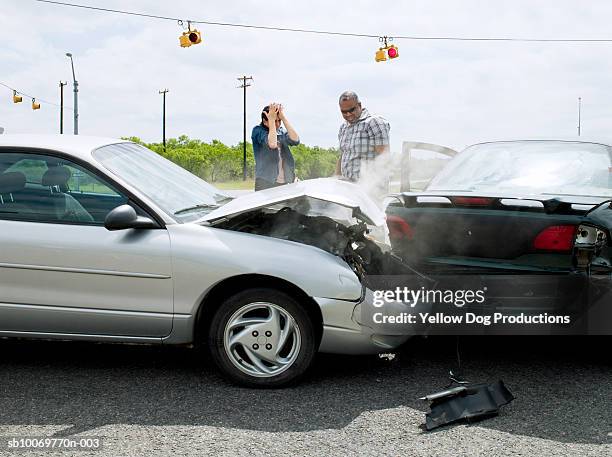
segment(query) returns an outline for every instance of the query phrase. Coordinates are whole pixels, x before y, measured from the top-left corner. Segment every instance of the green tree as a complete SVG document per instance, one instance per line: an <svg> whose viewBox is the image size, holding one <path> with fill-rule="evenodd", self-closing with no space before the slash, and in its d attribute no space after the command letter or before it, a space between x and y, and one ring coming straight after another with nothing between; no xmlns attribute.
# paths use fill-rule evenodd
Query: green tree
<svg viewBox="0 0 612 457"><path fill-rule="evenodd" d="M167 139L165 151L162 143L146 143L137 137L128 137L124 139L140 144L152 150L205 180L212 182L221 182L242 179L243 171L243 146L242 142L232 146L228 146L218 140L207 143L197 139L192 139L185 135L175 138ZM337 150L317 147L310 147L301 144L291 148L296 161L296 175L302 179L308 179L329 176L333 173L338 155ZM247 178L253 178L255 166L252 144L247 142Z"/></svg>

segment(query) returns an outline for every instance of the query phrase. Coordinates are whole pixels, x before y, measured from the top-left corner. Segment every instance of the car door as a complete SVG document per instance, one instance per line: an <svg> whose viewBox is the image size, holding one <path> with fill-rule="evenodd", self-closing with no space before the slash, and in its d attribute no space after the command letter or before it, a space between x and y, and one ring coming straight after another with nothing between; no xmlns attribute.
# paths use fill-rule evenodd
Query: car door
<svg viewBox="0 0 612 457"><path fill-rule="evenodd" d="M158 338L168 335L172 330L173 292L169 235L164 227L158 229L109 231L104 228L104 218L111 209L127 202L135 207L140 214L147 215L121 191L117 190L104 176L63 157L47 154L0 149L0 335L40 334L79 336L83 338Z"/></svg>
<svg viewBox="0 0 612 457"><path fill-rule="evenodd" d="M409 141L403 141L402 148L401 163L399 169L399 174L396 173L395 180L390 187L392 191L406 192L423 190L429 182L458 152L450 148L434 144L428 143Z"/></svg>

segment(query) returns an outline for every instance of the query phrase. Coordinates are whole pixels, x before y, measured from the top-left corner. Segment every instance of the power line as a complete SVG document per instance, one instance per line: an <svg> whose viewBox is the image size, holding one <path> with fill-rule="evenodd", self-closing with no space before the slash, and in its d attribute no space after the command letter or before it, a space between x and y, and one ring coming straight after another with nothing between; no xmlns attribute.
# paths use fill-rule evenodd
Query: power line
<svg viewBox="0 0 612 457"><path fill-rule="evenodd" d="M0 81L0 85L5 87L9 89L17 94L22 95L28 98L31 98L36 99L37 102L41 102L50 105L60 108L61 107L60 105L28 94L22 91L16 89ZM71 110L73 109L69 107L65 107L65 109L67 109Z"/></svg>
<svg viewBox="0 0 612 457"><path fill-rule="evenodd" d="M349 33L332 31L309 29L276 27L246 24L197 20L186 20L182 18L164 16L120 10L49 0L33 0L37 2L57 5L113 13L180 22L189 22L193 24L202 24L216 26L245 28L266 30L328 35L373 38L379 38L381 35L358 33ZM557 39L523 38L467 37L443 36L415 36L393 35L393 39L418 40L445 41L465 41L488 42L530 42L553 43L612 43L612 39L583 39L565 38Z"/></svg>
<svg viewBox="0 0 612 457"><path fill-rule="evenodd" d="M117 10L91 6L68 3L48 0L33 0L38 2L78 8L108 12L130 15L144 17L159 19L177 21L181 19L170 17L153 15L144 13L140 13Z"/></svg>
<svg viewBox="0 0 612 457"><path fill-rule="evenodd" d="M189 22L193 24L201 24L217 26L232 27L247 28L267 30L278 31L284 31L332 35L375 38L380 37L377 35L362 34L315 30L264 26L245 24L232 23L197 20L187 20L182 18L156 15L120 10L69 3L50 0L33 0L37 2L99 11L150 18L165 20L169 20L177 22Z"/></svg>

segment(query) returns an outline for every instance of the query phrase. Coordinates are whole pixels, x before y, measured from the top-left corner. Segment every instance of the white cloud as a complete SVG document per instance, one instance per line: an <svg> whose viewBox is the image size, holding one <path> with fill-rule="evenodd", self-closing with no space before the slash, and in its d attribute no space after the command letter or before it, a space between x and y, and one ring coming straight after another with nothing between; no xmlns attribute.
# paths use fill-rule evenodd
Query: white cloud
<svg viewBox="0 0 612 457"><path fill-rule="evenodd" d="M198 25L205 42L187 49L178 47L179 26L172 22L59 7L26 0L6 0L0 22L0 81L49 101L59 102L58 80L73 80L65 51L73 52L80 89L80 133L113 136L133 135L157 142L161 135L161 88L167 88L168 136L187 135L205 140L216 138L233 145L242 139L242 91L236 88L238 75L252 75L255 79L248 91L248 133L258 121L261 107L274 99L282 102L306 145L334 146L341 119L336 105L339 93L349 88L358 92L369 110L386 116L392 124L392 148L399 151L402 140L420 140L458 147L485 139L537 136L570 136L577 131L577 97L583 97L583 133L605 137L612 119L608 107L612 102L607 80L612 64L612 44L481 43L396 40L401 57L391 62L374 63L373 55L378 46L377 39L341 37ZM192 19L389 35L612 38L609 28L612 4L605 1L574 2L570 1L414 1L408 2L326 1L233 2L78 0L84 4ZM0 87L0 124L9 132L57 132L58 108L47 105L33 113L28 104L12 105L9 91ZM71 112L65 112L65 130L71 131ZM66 104L72 105L71 85L65 89Z"/></svg>

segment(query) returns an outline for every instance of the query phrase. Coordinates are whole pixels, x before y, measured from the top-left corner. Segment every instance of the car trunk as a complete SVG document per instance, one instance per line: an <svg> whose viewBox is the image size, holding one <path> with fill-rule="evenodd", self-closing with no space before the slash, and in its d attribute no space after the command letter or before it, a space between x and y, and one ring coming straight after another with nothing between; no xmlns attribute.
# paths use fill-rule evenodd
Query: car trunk
<svg viewBox="0 0 612 457"><path fill-rule="evenodd" d="M576 242L579 227L589 219L587 213L598 204L592 202L580 201L573 203L559 199L530 199L487 195L483 196L447 194L443 195L411 194L405 193L387 206L387 218L393 250L407 262L429 270L444 270L462 268L474 271L482 269L542 271L569 271L575 266Z"/></svg>

